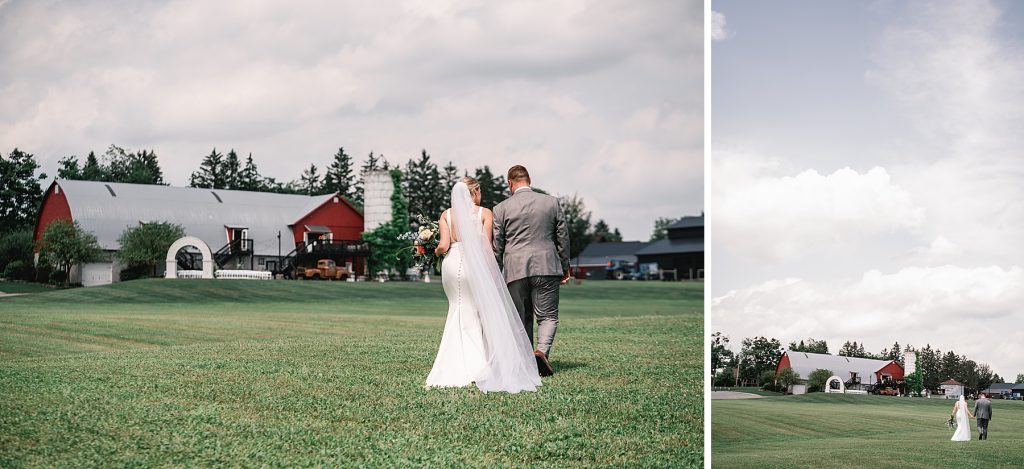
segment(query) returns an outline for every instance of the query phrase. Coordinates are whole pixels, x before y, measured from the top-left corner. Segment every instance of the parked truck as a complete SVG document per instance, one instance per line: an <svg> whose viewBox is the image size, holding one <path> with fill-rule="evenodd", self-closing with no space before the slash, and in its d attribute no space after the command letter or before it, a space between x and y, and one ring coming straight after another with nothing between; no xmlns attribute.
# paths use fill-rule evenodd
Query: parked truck
<svg viewBox="0 0 1024 469"><path fill-rule="evenodd" d="M330 280L346 280L354 274L347 268L343 266L337 266L335 261L330 259L322 259L317 262L316 267L304 267L300 266L295 268L295 278L302 280L308 279L315 280L325 279Z"/></svg>

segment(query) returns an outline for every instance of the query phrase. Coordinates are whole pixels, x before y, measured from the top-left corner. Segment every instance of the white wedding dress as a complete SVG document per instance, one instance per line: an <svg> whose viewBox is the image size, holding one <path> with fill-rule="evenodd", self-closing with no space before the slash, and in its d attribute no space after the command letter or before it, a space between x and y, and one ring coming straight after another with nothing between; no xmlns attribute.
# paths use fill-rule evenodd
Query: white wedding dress
<svg viewBox="0 0 1024 469"><path fill-rule="evenodd" d="M960 396L955 412L956 430L950 441L971 441L971 436L970 425L967 410L967 405L963 396Z"/></svg>
<svg viewBox="0 0 1024 469"><path fill-rule="evenodd" d="M467 186L460 182L452 189L452 208L444 214L450 232L454 231L453 241L442 264L442 283L450 305L442 338L433 366L426 380L426 387L462 387L474 383L482 392L503 391L513 393L524 391L535 391L541 382L531 344L499 270L491 247L486 243L480 209L474 206Z"/></svg>

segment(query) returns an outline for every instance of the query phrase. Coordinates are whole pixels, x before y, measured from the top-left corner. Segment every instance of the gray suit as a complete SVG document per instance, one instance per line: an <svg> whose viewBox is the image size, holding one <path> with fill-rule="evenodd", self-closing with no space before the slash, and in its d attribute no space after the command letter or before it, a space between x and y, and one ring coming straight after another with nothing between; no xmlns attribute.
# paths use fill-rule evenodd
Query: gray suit
<svg viewBox="0 0 1024 469"><path fill-rule="evenodd" d="M988 424L992 417L991 402L988 398L981 398L976 401L973 413L977 421L977 426L979 434L979 439L987 440Z"/></svg>
<svg viewBox="0 0 1024 469"><path fill-rule="evenodd" d="M548 355L557 329L560 280L569 267L569 238L565 218L555 197L538 193L528 188L523 188L501 203L494 207L493 243L498 263L502 268L511 295L532 343L534 320L536 316L538 333L537 349Z"/></svg>

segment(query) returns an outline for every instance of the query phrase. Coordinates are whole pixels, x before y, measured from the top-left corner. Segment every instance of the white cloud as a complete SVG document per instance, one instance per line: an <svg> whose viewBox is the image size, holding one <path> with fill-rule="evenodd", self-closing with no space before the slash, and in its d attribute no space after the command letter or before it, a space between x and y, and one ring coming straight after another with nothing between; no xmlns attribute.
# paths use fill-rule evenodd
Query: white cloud
<svg viewBox="0 0 1024 469"><path fill-rule="evenodd" d="M712 11L710 21L710 38L714 41L723 41L732 35L726 28L726 18L724 14L716 11Z"/></svg>
<svg viewBox="0 0 1024 469"><path fill-rule="evenodd" d="M701 1L638 4L617 0L605 2L525 2L503 3L468 1L366 3L309 0L285 5L267 2L175 0L157 3L110 1L91 2L10 2L0 13L0 141L36 154L51 175L59 158L102 151L111 143L131 148L154 148L171 183L182 185L212 147L252 153L262 172L282 180L294 179L308 162L323 167L340 145L360 162L371 149L401 163L425 149L440 162L454 161L462 170L487 165L500 172L513 163L532 164L531 171L553 192L580 192L589 205L609 210L595 213L634 239L648 236L655 216L638 217L627 205L657 206L662 217L700 212L703 205L701 189L674 198L649 189L639 177L622 180L614 193L583 175L603 157L632 148L646 153L633 155L630 165L659 168L657 184L702 185L702 132L675 127L703 111L703 20ZM624 128L621 117L653 109L658 119L648 129ZM677 157L694 160L690 163L662 162Z"/></svg>
<svg viewBox="0 0 1024 469"><path fill-rule="evenodd" d="M804 170L794 175L774 175L772 162L754 157L715 152L713 159L710 210L713 214L711 221L718 246L763 261L779 261L843 243L856 241L875 234L915 228L923 222L926 212L915 204L907 191L895 183L885 168L875 167L863 173L845 167L825 176L812 169Z"/></svg>
<svg viewBox="0 0 1024 469"><path fill-rule="evenodd" d="M1019 326L1024 317L1019 305L1024 304L1024 269L1016 266L1005 268L995 266L972 268L945 265L934 267L906 267L889 274L872 269L858 279L821 282L798 279L772 280L747 288L734 290L711 300L712 330L721 330L736 338L764 335L786 342L811 337L828 340L833 354L845 340L857 340L876 353L896 341L921 347L928 343L946 350L950 349L982 362L987 362L1004 376L1024 368L1024 357L1011 350L1024 339L1024 333Z"/></svg>

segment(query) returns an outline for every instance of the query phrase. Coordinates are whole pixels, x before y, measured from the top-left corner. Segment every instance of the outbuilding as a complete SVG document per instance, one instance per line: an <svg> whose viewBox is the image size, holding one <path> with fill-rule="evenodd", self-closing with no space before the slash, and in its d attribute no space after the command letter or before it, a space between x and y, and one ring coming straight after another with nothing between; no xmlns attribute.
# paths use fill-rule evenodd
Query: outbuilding
<svg viewBox="0 0 1024 469"><path fill-rule="evenodd" d="M893 360L881 360L825 354L790 351L786 350L781 356L776 366L776 375L784 369L789 368L793 369L802 380L806 380L813 371L820 369L828 370L833 375L840 377L844 382L846 389L852 390L865 391L881 383L900 382L904 381L904 368L897 362Z"/></svg>
<svg viewBox="0 0 1024 469"><path fill-rule="evenodd" d="M126 229L148 223L167 222L182 226L186 235L199 238L208 245L219 268L280 272L295 264L320 256L331 258L340 264L350 264L355 271L364 273L368 244L360 240L363 230L363 214L339 194L312 196L231 190L71 180L55 180L45 192L33 239L39 240L48 225L56 220L74 220L85 230L95 235L103 253L102 259L71 269L70 281L88 286L118 281L122 267L117 261L118 239ZM183 269L195 261L196 254L183 250L177 254Z"/></svg>

